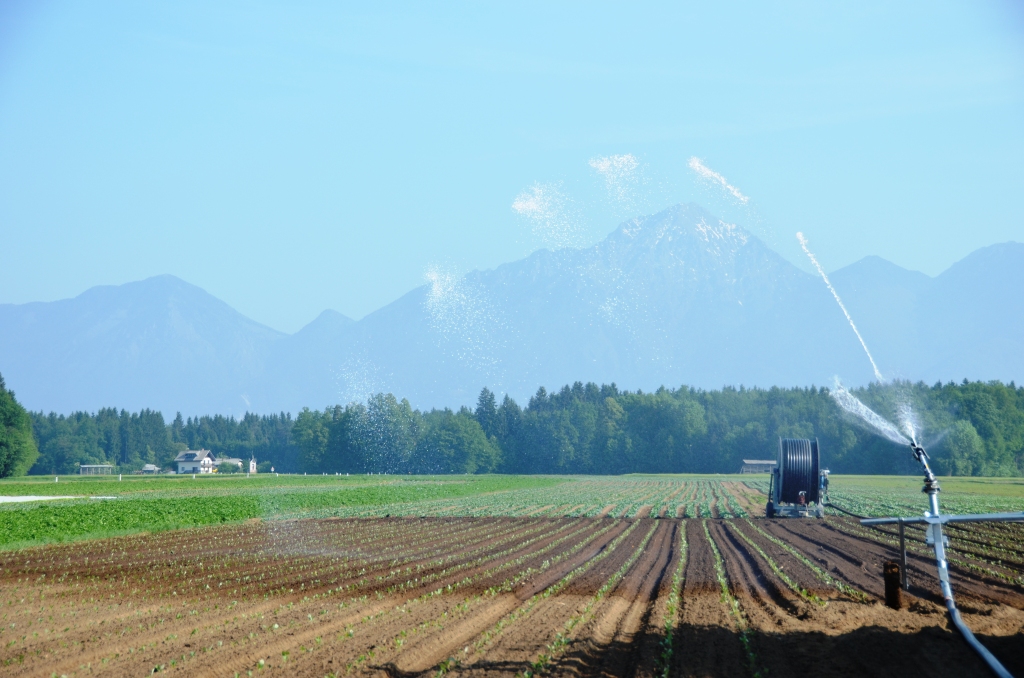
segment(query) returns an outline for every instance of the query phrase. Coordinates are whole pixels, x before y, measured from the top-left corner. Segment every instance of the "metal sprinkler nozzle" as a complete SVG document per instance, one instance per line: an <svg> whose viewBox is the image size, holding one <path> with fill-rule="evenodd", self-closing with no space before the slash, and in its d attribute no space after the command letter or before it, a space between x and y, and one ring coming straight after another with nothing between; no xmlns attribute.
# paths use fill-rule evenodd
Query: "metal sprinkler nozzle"
<svg viewBox="0 0 1024 678"><path fill-rule="evenodd" d="M928 463L929 457L926 451L921 445L915 441L910 444L915 460L922 464L925 472L924 485L922 491L934 497L940 490L939 483ZM932 506L932 513L938 516L938 506L936 501Z"/></svg>

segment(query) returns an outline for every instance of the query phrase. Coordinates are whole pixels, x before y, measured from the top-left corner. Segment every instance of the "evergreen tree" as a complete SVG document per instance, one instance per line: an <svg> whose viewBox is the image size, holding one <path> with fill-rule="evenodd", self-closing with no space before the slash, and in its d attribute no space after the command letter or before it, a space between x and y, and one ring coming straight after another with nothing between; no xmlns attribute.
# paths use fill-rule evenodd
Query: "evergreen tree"
<svg viewBox="0 0 1024 678"><path fill-rule="evenodd" d="M35 462L39 454L33 435L31 418L24 408L16 401L14 392L7 390L2 375L0 375L0 477L24 475Z"/></svg>
<svg viewBox="0 0 1024 678"><path fill-rule="evenodd" d="M485 386L481 391L477 401L477 406L475 412L475 417L485 433L489 437L497 437L498 433L498 415L495 395Z"/></svg>

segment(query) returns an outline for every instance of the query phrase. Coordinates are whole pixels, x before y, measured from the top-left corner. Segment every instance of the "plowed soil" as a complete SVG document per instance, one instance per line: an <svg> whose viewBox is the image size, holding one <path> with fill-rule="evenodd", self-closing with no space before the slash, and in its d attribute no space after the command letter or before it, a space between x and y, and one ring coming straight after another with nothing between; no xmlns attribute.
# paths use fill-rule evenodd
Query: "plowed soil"
<svg viewBox="0 0 1024 678"><path fill-rule="evenodd" d="M987 668L950 626L938 591L934 566L918 533L912 533L908 567L911 584L901 611L883 606L882 562L896 557L893 533L863 528L855 520L677 519L674 507L655 517L647 504L636 518L582 518L499 518L337 519L259 522L49 546L0 554L0 675L25 676L140 676L156 672L228 677L282 672L293 676L454 674L498 676L533 673L566 676L796 676L988 676ZM1024 525L1002 525L995 529L953 532L951 559L954 589L966 622L1011 672L1024 676Z"/></svg>

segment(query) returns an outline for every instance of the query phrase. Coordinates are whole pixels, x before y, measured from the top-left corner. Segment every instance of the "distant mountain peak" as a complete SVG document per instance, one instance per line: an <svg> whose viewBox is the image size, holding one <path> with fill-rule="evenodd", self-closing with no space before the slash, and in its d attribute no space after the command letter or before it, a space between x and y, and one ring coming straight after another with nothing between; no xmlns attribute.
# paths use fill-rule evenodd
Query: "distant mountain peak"
<svg viewBox="0 0 1024 678"><path fill-rule="evenodd" d="M712 215L696 204L688 203L676 205L653 215L633 219L624 223L605 240L609 243L629 247L684 249L699 249L718 256L732 255L755 237L740 226L727 222Z"/></svg>
<svg viewBox="0 0 1024 678"><path fill-rule="evenodd" d="M204 290L170 274L130 283L92 288L75 298L50 303L0 304L0 370L30 408L63 411L109 406L203 413L269 412L331 405L390 391L420 407L470 405L483 385L523 401L541 385L553 387L576 381L614 382L629 389L685 384L708 388L739 384L772 386L823 384L839 373L848 383L864 383L872 377L863 353L840 310L819 279L795 267L751 233L689 202L625 222L592 247L537 251L526 258L434 286L421 286L357 322L329 309L293 335L285 335L250 320ZM1024 288L1024 244L1005 243L980 249L935 278L868 256L831 276L885 374L899 374L911 379L1024 379L1024 303L1015 291Z"/></svg>

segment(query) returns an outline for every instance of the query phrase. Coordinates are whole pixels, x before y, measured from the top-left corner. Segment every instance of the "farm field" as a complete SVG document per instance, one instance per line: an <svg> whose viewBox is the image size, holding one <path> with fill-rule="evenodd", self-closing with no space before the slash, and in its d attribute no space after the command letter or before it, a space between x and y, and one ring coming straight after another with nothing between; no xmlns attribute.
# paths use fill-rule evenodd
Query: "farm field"
<svg viewBox="0 0 1024 678"><path fill-rule="evenodd" d="M579 477L573 476L253 476L236 475L125 477L121 483L114 477L27 478L0 480L0 498L21 499L42 496L64 496L55 500L0 503L0 548L16 548L46 543L234 522L250 519L413 516L510 517L530 516L727 518L763 515L767 478L748 475ZM920 514L924 507L917 476L832 476L831 495L836 504L861 516ZM942 504L946 512L1024 511L1024 479L943 478Z"/></svg>
<svg viewBox="0 0 1024 678"><path fill-rule="evenodd" d="M0 674L21 676L132 675L174 671L182 675L531 675L737 676L988 675L986 667L948 626L923 532L910 530L908 603L899 612L883 606L882 562L895 556L895 531L864 528L847 516L788 521L763 519L762 480L747 477L637 476L618 478L349 479L343 490L320 478L283 478L256 491L293 497L266 502L279 512L220 524L0 550ZM953 584L966 622L1011 671L1024 676L1024 525L1000 525L950 529ZM923 504L916 478L834 478L832 495L846 508L867 513L919 513ZM202 489L159 486L160 479L147 479L121 501L59 500L67 511L126 510L137 502L228 500L250 496L239 480L214 479ZM985 495L983 485L943 481L947 511L958 501L982 510L1021 510L1024 487L1009 481ZM42 502L0 510L12 517L60 507ZM351 490L362 498L339 504L333 494Z"/></svg>

